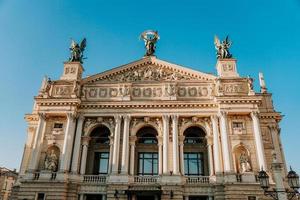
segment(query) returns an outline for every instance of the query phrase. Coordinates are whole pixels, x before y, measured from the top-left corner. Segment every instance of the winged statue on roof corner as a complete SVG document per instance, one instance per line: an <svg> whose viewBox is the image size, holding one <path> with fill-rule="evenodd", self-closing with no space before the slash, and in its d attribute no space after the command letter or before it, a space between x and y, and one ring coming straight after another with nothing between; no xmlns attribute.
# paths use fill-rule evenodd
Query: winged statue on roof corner
<svg viewBox="0 0 300 200"><path fill-rule="evenodd" d="M70 56L69 61L72 62L78 62L83 63L83 51L85 50L86 44L86 38L85 38L79 43L81 44L76 43L73 39L71 42L70 49L69 47L70 52Z"/></svg>
<svg viewBox="0 0 300 200"><path fill-rule="evenodd" d="M229 40L229 36L226 36L225 40L224 40L221 42L219 38L215 35L214 40L215 47L217 51L216 53L217 57L217 59L221 59L232 58L232 54L230 54L229 49L231 47L232 43L233 42Z"/></svg>

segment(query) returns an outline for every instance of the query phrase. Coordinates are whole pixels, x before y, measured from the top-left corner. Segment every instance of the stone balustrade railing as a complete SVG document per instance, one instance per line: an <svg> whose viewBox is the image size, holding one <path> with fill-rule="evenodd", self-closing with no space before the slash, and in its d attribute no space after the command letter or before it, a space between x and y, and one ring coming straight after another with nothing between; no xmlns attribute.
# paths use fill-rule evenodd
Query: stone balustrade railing
<svg viewBox="0 0 300 200"><path fill-rule="evenodd" d="M209 184L210 182L210 177L208 176L187 176L186 179L186 183L189 184Z"/></svg>
<svg viewBox="0 0 300 200"><path fill-rule="evenodd" d="M106 183L107 176L103 175L84 175L83 178L83 182L86 183L97 183L95 184L102 183Z"/></svg>
<svg viewBox="0 0 300 200"><path fill-rule="evenodd" d="M134 176L134 183L145 184L149 184L158 183L160 179L160 177L158 176Z"/></svg>

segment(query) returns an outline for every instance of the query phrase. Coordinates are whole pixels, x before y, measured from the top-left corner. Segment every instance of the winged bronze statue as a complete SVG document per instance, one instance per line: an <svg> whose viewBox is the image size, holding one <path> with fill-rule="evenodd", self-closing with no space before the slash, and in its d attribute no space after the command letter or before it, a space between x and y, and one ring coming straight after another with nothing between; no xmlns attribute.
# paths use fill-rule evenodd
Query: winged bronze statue
<svg viewBox="0 0 300 200"><path fill-rule="evenodd" d="M78 62L83 63L83 51L85 50L86 44L86 38L85 38L79 43L81 44L76 43L73 39L71 42L71 45L69 49L70 51L70 56L69 61L72 62Z"/></svg>
<svg viewBox="0 0 300 200"><path fill-rule="evenodd" d="M157 31L149 30L145 31L140 35L140 38L144 40L145 44L146 51L145 56L153 56L155 52L156 48L156 44L157 42L160 38Z"/></svg>
<svg viewBox="0 0 300 200"><path fill-rule="evenodd" d="M215 35L214 40L215 47L217 51L216 53L217 57L217 59L221 59L232 58L232 54L230 54L229 49L232 44L232 41L229 40L229 36L226 36L225 40L224 40L221 42L219 38Z"/></svg>

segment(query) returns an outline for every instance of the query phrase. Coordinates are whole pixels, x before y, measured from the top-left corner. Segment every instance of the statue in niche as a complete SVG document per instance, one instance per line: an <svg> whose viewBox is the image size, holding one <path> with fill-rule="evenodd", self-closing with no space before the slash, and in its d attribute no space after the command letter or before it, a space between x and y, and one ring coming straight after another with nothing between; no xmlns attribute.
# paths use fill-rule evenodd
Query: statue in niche
<svg viewBox="0 0 300 200"><path fill-rule="evenodd" d="M215 47L217 51L216 56L217 54L217 59L221 59L232 58L232 54L230 54L229 49L232 44L233 43L229 40L229 36L226 36L225 40L224 40L221 42L217 36L215 36L214 41Z"/></svg>
<svg viewBox="0 0 300 200"><path fill-rule="evenodd" d="M70 48L69 47L71 55L69 59L70 62L78 62L83 63L83 51L85 50L86 44L86 38L84 38L79 45L78 43L77 43L73 40L72 40Z"/></svg>
<svg viewBox="0 0 300 200"><path fill-rule="evenodd" d="M58 158L53 149L51 151L47 153L45 160L44 165L45 170L49 170L53 172L56 172L58 167Z"/></svg>
<svg viewBox="0 0 300 200"><path fill-rule="evenodd" d="M251 167L250 165L248 156L247 156L245 151L242 151L242 152L239 158L240 166L240 172L242 173L249 172L251 171Z"/></svg>
<svg viewBox="0 0 300 200"><path fill-rule="evenodd" d="M145 44L146 52L145 56L153 56L155 52L156 46L155 47L156 42L160 39L157 31L149 30L145 31L140 35L140 38L144 40Z"/></svg>

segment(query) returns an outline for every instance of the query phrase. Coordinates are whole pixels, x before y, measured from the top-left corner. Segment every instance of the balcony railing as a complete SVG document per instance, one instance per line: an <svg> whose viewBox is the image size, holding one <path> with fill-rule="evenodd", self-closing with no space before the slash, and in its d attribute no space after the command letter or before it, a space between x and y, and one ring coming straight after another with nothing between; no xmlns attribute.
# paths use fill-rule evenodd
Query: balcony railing
<svg viewBox="0 0 300 200"><path fill-rule="evenodd" d="M93 183L97 184L102 183L106 183L107 176L103 175L84 175L83 178L83 182L86 183Z"/></svg>
<svg viewBox="0 0 300 200"><path fill-rule="evenodd" d="M159 182L159 178L161 177L157 176L134 176L134 183L145 184L154 184Z"/></svg>
<svg viewBox="0 0 300 200"><path fill-rule="evenodd" d="M186 179L186 183L189 184L209 184L210 182L210 177L208 176L187 176Z"/></svg>

